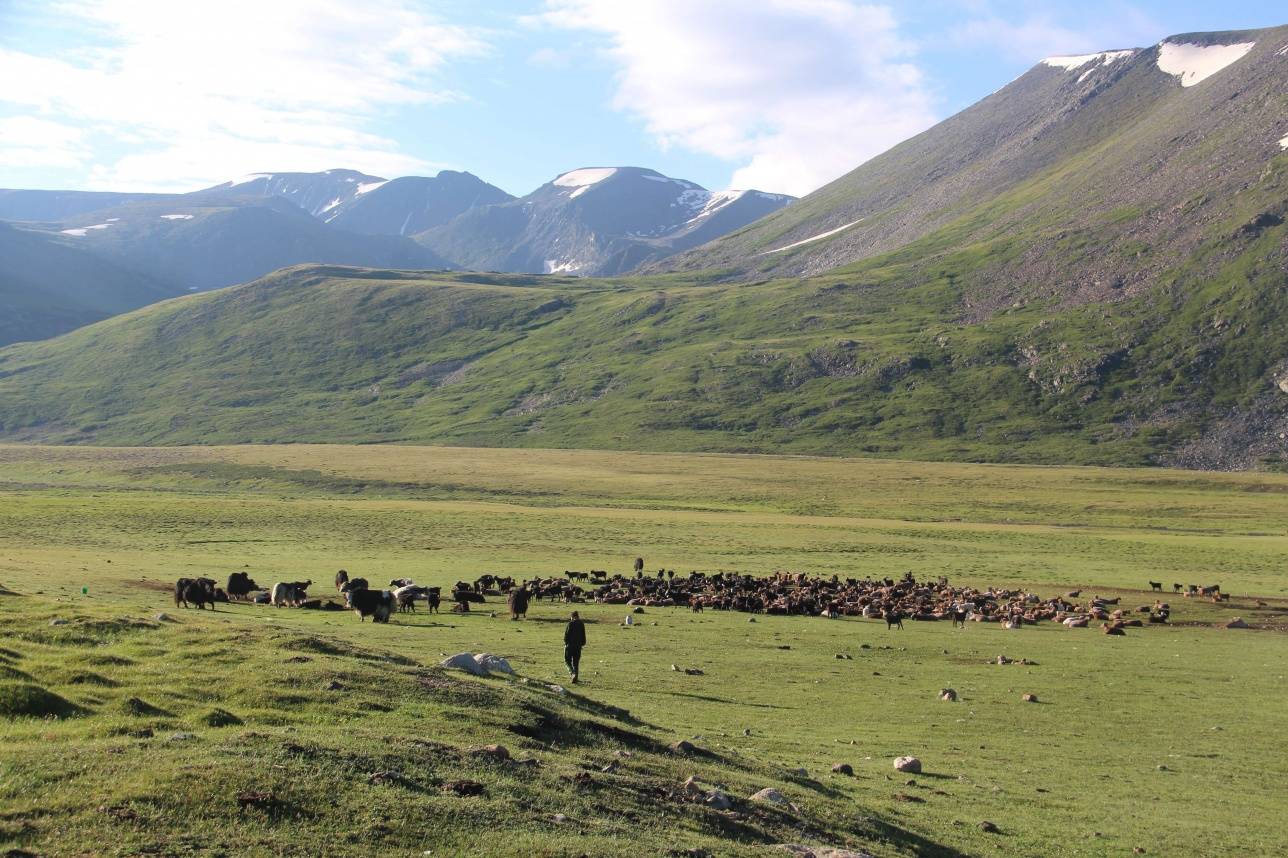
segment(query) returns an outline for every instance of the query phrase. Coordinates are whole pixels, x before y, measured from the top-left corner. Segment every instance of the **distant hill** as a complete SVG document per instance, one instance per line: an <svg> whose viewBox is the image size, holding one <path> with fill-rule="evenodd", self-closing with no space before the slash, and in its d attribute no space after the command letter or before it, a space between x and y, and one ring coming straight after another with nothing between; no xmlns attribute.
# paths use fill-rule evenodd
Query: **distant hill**
<svg viewBox="0 0 1288 858"><path fill-rule="evenodd" d="M660 259L743 226L792 202L792 197L755 191L710 192L691 182L668 177L652 170L630 167L580 169L563 174L524 197L496 205L473 208L449 222L422 232L416 239L466 269L529 273L567 273L581 275L612 275L624 273L649 260Z"/></svg>
<svg viewBox="0 0 1288 858"><path fill-rule="evenodd" d="M173 286L79 248L74 239L0 223L0 315L0 345L55 336L87 324L173 296L179 292Z"/></svg>
<svg viewBox="0 0 1288 858"><path fill-rule="evenodd" d="M287 202L273 197L250 200L232 198L220 200L194 195L185 198L135 202L64 221L49 229L50 233L75 242L81 249L169 285L176 292L206 290L246 282L273 270L303 262L313 262L415 269L452 267L447 262L411 240L390 236L365 236L333 229Z"/></svg>

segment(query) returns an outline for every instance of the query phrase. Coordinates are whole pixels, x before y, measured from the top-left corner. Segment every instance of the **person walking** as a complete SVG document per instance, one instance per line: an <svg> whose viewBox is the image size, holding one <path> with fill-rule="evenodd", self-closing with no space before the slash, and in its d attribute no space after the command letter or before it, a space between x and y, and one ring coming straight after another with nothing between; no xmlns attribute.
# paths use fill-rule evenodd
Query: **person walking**
<svg viewBox="0 0 1288 858"><path fill-rule="evenodd" d="M585 626L577 611L573 611L564 633L564 648L565 662L568 668L573 685L578 683L579 667L582 650L586 643L586 637Z"/></svg>

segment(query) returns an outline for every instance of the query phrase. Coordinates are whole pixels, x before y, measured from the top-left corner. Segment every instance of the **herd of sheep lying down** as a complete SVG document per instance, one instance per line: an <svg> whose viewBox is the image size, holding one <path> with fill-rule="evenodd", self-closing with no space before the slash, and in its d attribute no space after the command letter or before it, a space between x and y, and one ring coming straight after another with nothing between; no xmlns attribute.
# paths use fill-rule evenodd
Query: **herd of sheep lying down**
<svg viewBox="0 0 1288 858"><path fill-rule="evenodd" d="M1135 610L1144 617L1135 620L1113 600L1094 596L1082 603L1079 590L1046 599L1025 590L950 586L945 577L932 582L917 582L909 572L900 579L825 578L785 572L763 577L730 573L676 575L671 570L646 575L637 559L634 575L566 571L563 576L516 581L512 578L486 574L472 582L458 581L451 589L453 612L469 612L471 603L485 602L487 597L505 597L512 618L526 615L529 601L586 602L655 607L686 606L696 612L710 609L771 614L833 617L852 616L884 620L888 627L902 627L902 620L997 622L1012 628L1043 621L1055 621L1071 627L1086 626L1091 620L1104 621L1106 634L1122 634L1125 627L1167 622L1171 607L1159 600ZM344 604L307 595L313 581L279 582L264 590L245 571L231 574L225 589L209 578L181 579L175 585L175 606L212 607L221 600L325 610L353 610L360 619L387 623L395 611L416 611L416 602L424 601L432 613L439 609L442 588L421 586L408 579L392 579L388 589L372 589L365 578L353 578L343 569L335 577L335 587ZM1219 586L1201 588L1220 598Z"/></svg>

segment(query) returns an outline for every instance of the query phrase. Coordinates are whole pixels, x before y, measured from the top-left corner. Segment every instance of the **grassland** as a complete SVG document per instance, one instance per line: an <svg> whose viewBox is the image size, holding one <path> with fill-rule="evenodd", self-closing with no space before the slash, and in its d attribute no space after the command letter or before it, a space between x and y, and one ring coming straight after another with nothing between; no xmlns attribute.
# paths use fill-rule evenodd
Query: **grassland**
<svg viewBox="0 0 1288 858"><path fill-rule="evenodd" d="M297 446L141 449L0 447L0 844L35 854L214 854L653 855L702 847L717 855L775 855L774 843L830 844L882 854L971 855L1277 854L1288 739L1281 729L1288 648L1288 478L1276 475L923 464L866 460L442 448ZM1173 598L1174 624L1114 637L1046 625L1020 631L910 623L902 634L873 622L650 610L624 629L622 608L591 606L585 684L563 695L559 643L564 606L538 605L522 624L488 614L399 616L389 626L360 625L352 615L232 605L207 614L173 609L165 585L180 575L224 576L245 566L261 582L312 578L320 594L340 566L378 580L404 575L438 585L491 570L520 576L582 568L621 569L639 553L651 568L947 576L957 581L1122 595L1127 606L1151 602L1145 582L1220 583L1234 598L1219 606ZM731 815L678 799L676 791L690 774L741 799L768 785L783 791L796 810L739 804ZM487 650L509 658L527 682L448 675L433 668L444 653ZM468 749L498 741L539 767L497 763ZM910 786L890 758L915 753L927 768ZM466 779L483 785L483 796L461 797L443 789ZM688 759L666 749L683 737L709 753ZM939 688L955 687L962 702L939 703ZM830 774L834 762L853 764L855 778ZM1253 630L1215 627L1238 614ZM1037 664L997 666L998 653Z"/></svg>

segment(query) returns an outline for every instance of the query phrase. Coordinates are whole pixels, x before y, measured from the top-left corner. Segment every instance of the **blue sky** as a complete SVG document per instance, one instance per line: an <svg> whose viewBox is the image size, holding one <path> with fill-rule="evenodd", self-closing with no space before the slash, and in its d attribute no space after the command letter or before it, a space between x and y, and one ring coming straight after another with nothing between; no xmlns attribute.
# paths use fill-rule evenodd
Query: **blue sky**
<svg viewBox="0 0 1288 858"><path fill-rule="evenodd" d="M1288 23L1283 2L1204 2L1149 0L1129 3L956 0L875 3L852 0L383 0L168 0L0 0L0 187L190 190L250 172L351 167L387 177L464 168L518 195L563 172L581 166L644 165L716 189L743 187L802 194L999 88L1045 56L1149 45L1177 33L1273 26Z"/></svg>

